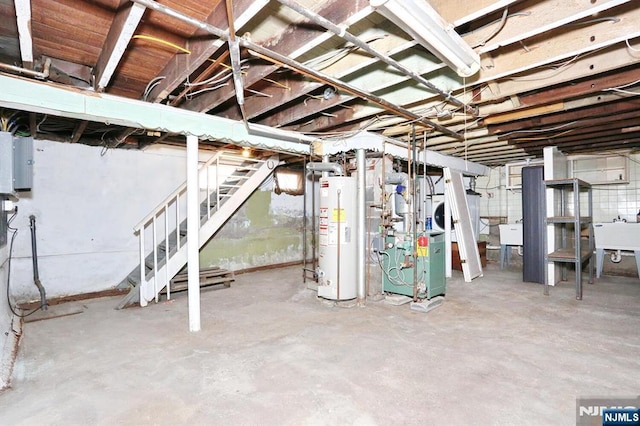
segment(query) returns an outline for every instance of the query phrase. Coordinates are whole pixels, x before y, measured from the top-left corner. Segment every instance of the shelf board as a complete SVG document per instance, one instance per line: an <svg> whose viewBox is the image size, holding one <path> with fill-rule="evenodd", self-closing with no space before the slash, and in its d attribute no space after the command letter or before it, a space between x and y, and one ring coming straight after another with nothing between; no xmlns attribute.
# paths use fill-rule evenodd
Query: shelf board
<svg viewBox="0 0 640 426"><path fill-rule="evenodd" d="M554 216L552 217L547 217L546 221L548 224L559 223L557 224L575 223L576 219L575 216ZM589 216L582 216L579 220L579 224L588 224L592 222L592 218Z"/></svg>
<svg viewBox="0 0 640 426"><path fill-rule="evenodd" d="M573 187L576 182L579 189L586 189L591 188L591 184L580 179L573 178L571 179L545 180L544 183L547 187Z"/></svg>
<svg viewBox="0 0 640 426"><path fill-rule="evenodd" d="M549 261L559 262L563 262L576 263L575 249L571 248L561 248L547 255ZM583 248L581 251L581 258L578 260L582 263L590 258L593 254L593 252L587 248Z"/></svg>

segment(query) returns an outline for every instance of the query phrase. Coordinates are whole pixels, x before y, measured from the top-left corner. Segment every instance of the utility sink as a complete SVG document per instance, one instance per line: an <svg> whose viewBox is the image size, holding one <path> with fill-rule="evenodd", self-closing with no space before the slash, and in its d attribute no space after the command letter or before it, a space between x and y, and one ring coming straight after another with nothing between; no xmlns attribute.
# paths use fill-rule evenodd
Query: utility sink
<svg viewBox="0 0 640 426"><path fill-rule="evenodd" d="M635 251L640 250L640 223L614 222L612 223L598 223L594 224L594 228L595 244L596 248L615 250L626 250Z"/></svg>
<svg viewBox="0 0 640 426"><path fill-rule="evenodd" d="M504 266L506 262L507 266L510 262L511 248L507 246L523 246L523 228L522 223L515 223L513 224L499 224L500 246L501 246L500 261L501 268L505 267Z"/></svg>
<svg viewBox="0 0 640 426"><path fill-rule="evenodd" d="M639 278L640 276L640 223L615 222L611 223L594 223L594 232L596 252L596 274L599 278L602 271L604 255L604 250L613 250L634 251Z"/></svg>
<svg viewBox="0 0 640 426"><path fill-rule="evenodd" d="M523 246L523 228L522 223L516 223L512 224L499 224L500 244L503 245L508 245Z"/></svg>

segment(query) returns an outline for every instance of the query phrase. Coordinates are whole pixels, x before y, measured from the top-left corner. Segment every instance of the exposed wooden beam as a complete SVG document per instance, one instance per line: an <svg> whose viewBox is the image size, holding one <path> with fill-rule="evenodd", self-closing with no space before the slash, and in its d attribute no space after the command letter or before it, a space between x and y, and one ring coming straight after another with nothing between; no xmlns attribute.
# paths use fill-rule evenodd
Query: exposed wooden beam
<svg viewBox="0 0 640 426"><path fill-rule="evenodd" d="M94 70L95 88L98 91L102 91L106 88L122 57L146 9L143 5L133 3L118 11L115 16Z"/></svg>
<svg viewBox="0 0 640 426"><path fill-rule="evenodd" d="M346 103L356 98L353 96L343 95L339 98L335 97L330 99L316 99L321 102L314 102L310 99L304 101L304 107L296 104L283 108L260 121L261 124L270 125L286 125L303 119L311 115L319 114L341 103ZM390 73L379 67L381 65L377 62L378 68L369 70L366 74L360 73L354 78L347 77L342 79L358 87L366 87L368 91L375 93L399 85L408 80L407 76L396 73ZM450 76L442 70L443 64L420 60L421 58L410 57L402 62L424 76L429 77L429 73L436 73L440 75L432 75L434 82L439 82ZM292 88L298 90L297 96L301 95L299 86L294 84ZM283 105L284 102L279 103L271 101L271 109L276 105ZM288 99L293 95L287 91L284 96ZM434 94L442 103L443 97ZM308 92L301 94L308 97ZM358 66L357 70L361 70Z"/></svg>
<svg viewBox="0 0 640 426"><path fill-rule="evenodd" d="M30 112L29 115L29 123L30 133L33 138L37 138L37 120L36 113L34 112Z"/></svg>
<svg viewBox="0 0 640 426"><path fill-rule="evenodd" d="M640 99L632 99L592 106L575 110L546 115L493 125L488 126L489 134L498 134L532 128L540 128L566 122L581 120L587 117L598 117L603 116L609 119L615 119L621 116L626 117L630 114L637 114L636 110L640 109Z"/></svg>
<svg viewBox="0 0 640 426"><path fill-rule="evenodd" d="M536 91L548 87L562 84L586 77L594 77L599 74L620 69L640 63L640 55L630 55L627 50L624 41L609 47L577 58L567 65L559 64L555 66L550 64L537 70L499 80L490 84L473 98L474 103L480 106L487 103L498 101L517 94Z"/></svg>
<svg viewBox="0 0 640 426"><path fill-rule="evenodd" d="M519 109L509 112L507 112L490 116L484 119L484 123L485 125L507 122L524 118L561 111L564 109L564 104L560 102L552 104L539 106L523 109Z"/></svg>
<svg viewBox="0 0 640 426"><path fill-rule="evenodd" d="M181 84L194 72L199 68L224 45L223 40L213 39L211 35L198 33L199 34L188 41L188 49L192 52L188 55L176 54L158 75L165 77L150 93L149 98L156 102L161 102ZM233 15L235 19L235 28L240 29L270 2L266 0L234 0L233 5ZM219 1L205 21L212 26L226 30L229 28L227 17L225 1Z"/></svg>
<svg viewBox="0 0 640 426"><path fill-rule="evenodd" d="M615 17L619 20L615 22L605 21L596 21L588 25L566 27L526 40L523 45L517 44L508 46L482 56L483 67L475 80L471 80L471 85L483 81L495 80L541 67L549 64L573 59L577 56L613 45L640 36L640 10L634 2L617 7Z"/></svg>
<svg viewBox="0 0 640 426"><path fill-rule="evenodd" d="M295 59L317 46L331 37L331 34L313 25L295 25L285 30L286 36L277 35L272 42L263 43L271 50L291 59ZM348 2L337 0L326 6L318 13L333 22L348 26L358 21L372 12L368 1L352 1ZM220 105L234 96L234 88L230 85L214 92L205 93L182 106L190 111L206 112ZM263 64L257 64L250 67L244 77L244 87L250 87L277 70L278 66Z"/></svg>
<svg viewBox="0 0 640 426"><path fill-rule="evenodd" d="M450 22L454 27L458 27L462 25L508 7L520 0L476 0L472 2L465 0L430 0L429 2L447 22Z"/></svg>
<svg viewBox="0 0 640 426"><path fill-rule="evenodd" d="M619 130L615 131L603 130L599 131L595 131L589 134L582 134L574 136L571 132L565 136L553 138L553 136L546 138L541 137L538 139L514 138L511 142L520 146L536 146L542 143L554 143L560 146L568 146L590 142L600 142L620 140L637 138L640 134L640 132L626 132L624 133Z"/></svg>
<svg viewBox="0 0 640 426"><path fill-rule="evenodd" d="M495 102L526 91L533 91L553 85L570 82L576 79L592 76L596 73L601 73L640 63L640 56L628 54L624 40L605 48L579 56L579 51L570 52L567 56L572 58L570 63L565 62L554 67L552 62L547 63L535 70L513 76L517 69L509 70L509 64L505 62L506 70L498 83L480 89L477 94L470 90L466 92L466 101L474 103L479 106L481 116L513 111L518 106L509 101ZM360 121L380 113L380 109L370 106L361 110L352 119ZM416 108L427 109L439 103L435 98L423 97L419 104L416 104ZM322 128L316 127L308 131L323 132ZM610 94L602 94L601 99L611 98ZM491 81L489 77L473 84ZM458 93L459 98L465 99L463 94ZM527 53L517 52L521 55Z"/></svg>
<svg viewBox="0 0 640 426"><path fill-rule="evenodd" d="M209 77L229 56L229 51L225 51L217 58L201 73L193 80L192 84L196 84L200 83ZM183 98L192 90L193 86L185 86L185 88L173 99L167 104L174 106L178 105Z"/></svg>
<svg viewBox="0 0 640 426"><path fill-rule="evenodd" d="M519 22L520 18L514 18L518 23L500 32L498 37L494 38L492 42L494 47L487 47L486 50L493 50L499 46L506 44L513 43L517 34L527 38L585 17L591 14L606 10L629 1L627 0L613 0L604 4L592 5L587 3L573 4L565 3L551 7L547 4L529 2L519 5L519 9L526 9L529 14L533 15L536 19L528 17L526 21L530 28L523 33ZM272 125L276 123L283 124L287 123L286 118L290 118L292 122L303 118L304 109L297 106L292 106L290 111L282 111L276 114L278 116L269 117L269 122L262 120L263 124ZM472 43L476 42L487 35L480 32L480 34L474 33L465 37L465 41ZM264 105L280 105L293 98L294 94L286 92L284 102L262 101ZM551 22L546 26L540 26L540 18ZM322 109L322 105L314 111L310 111L310 114L319 113ZM315 90L317 84L310 88ZM334 104L329 103L328 108Z"/></svg>
<svg viewBox="0 0 640 426"><path fill-rule="evenodd" d="M530 106L535 106L583 96L607 90L607 89L632 83L638 81L640 74L640 69L637 67L633 67L625 71L616 72L611 75L603 75L595 78L585 79L558 87L535 93L521 96L519 98L521 105L525 107Z"/></svg>
<svg viewBox="0 0 640 426"><path fill-rule="evenodd" d="M621 142L600 143L592 144L588 143L574 146L567 150L567 153L573 154L584 153L601 153L604 151L614 151L632 149L640 147L640 138L634 138L636 139L625 140Z"/></svg>
<svg viewBox="0 0 640 426"><path fill-rule="evenodd" d="M286 86L287 90L282 90L282 86L273 85L265 89L264 92L278 98L278 104L283 105L295 99L305 97L324 85L314 82L299 78L295 74L281 82ZM349 76L359 73L368 68L380 67L380 62L375 58L364 55L348 55L348 56L327 67L324 71L332 77L349 80ZM408 43L406 39L393 35L386 37L373 39L369 44L374 48L391 56L407 56L406 52L416 44L412 41ZM440 69L445 66L431 57L423 57L421 62L414 57L406 64L423 75ZM263 98L254 101L247 105L247 114L249 118L253 118L272 110L276 103ZM408 79L407 76L396 75L396 81L392 84L397 84ZM367 39L367 33L359 35L362 39ZM371 35L377 35L374 30Z"/></svg>
<svg viewBox="0 0 640 426"><path fill-rule="evenodd" d="M593 2L574 0L543 2L536 0L529 0L511 6L503 23L501 20L463 37L470 46L476 46L480 54L496 50L502 47L530 39L560 28L564 29L577 21L601 15L606 11L615 16L616 11L611 9L630 2L632 0L613 0L597 2ZM496 29L503 25L497 34L494 34ZM485 42L486 39L493 35L490 39Z"/></svg>
<svg viewBox="0 0 640 426"><path fill-rule="evenodd" d="M22 63L22 66L27 69L33 69L33 44L31 28L31 0L14 0L16 15L16 19L19 37L20 50Z"/></svg>
<svg viewBox="0 0 640 426"><path fill-rule="evenodd" d="M580 120L570 121L550 127L536 129L536 128L530 130L526 129L517 130L498 137L502 139L512 138L513 139L521 139L551 136L563 133L570 134L571 136L584 135L589 135L599 131L608 131L615 134L625 128L630 128L638 124L638 111L633 111L626 114L620 114L614 117L585 118Z"/></svg>
<svg viewBox="0 0 640 426"><path fill-rule="evenodd" d="M71 143L77 143L80 139L86 128L89 122L90 121L84 120L80 120L82 121L78 121L74 129L71 137L70 140Z"/></svg>
<svg viewBox="0 0 640 426"><path fill-rule="evenodd" d="M262 124L279 127L284 126L290 126L294 123L300 123L303 119L311 120L315 116L321 116L328 117L328 123L337 121L330 119L339 117L346 120L353 115L352 109L347 103L355 98L355 96L336 94L331 98L327 100L320 95L316 97L310 97L301 104L297 104L277 112L271 114L263 120L258 121ZM337 111L344 110L352 110L337 114Z"/></svg>

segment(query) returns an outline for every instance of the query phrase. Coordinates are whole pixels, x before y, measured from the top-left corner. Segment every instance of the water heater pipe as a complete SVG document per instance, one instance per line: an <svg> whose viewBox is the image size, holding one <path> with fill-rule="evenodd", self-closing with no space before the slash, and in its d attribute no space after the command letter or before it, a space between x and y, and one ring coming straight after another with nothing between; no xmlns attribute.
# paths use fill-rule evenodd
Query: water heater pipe
<svg viewBox="0 0 640 426"><path fill-rule="evenodd" d="M402 184L406 184L408 181L408 176L406 173L398 172L394 172L392 173L388 173L385 177L385 184L395 185Z"/></svg>
<svg viewBox="0 0 640 426"><path fill-rule="evenodd" d="M408 189L409 182L409 178L407 173L399 172L393 172L385 175L385 185L398 185L402 184L404 186ZM403 227L406 232L408 230L409 220L409 216L408 212L403 213L399 213L395 213L403 217ZM408 205L406 196L402 198L405 198L405 203ZM395 202L393 206L395 207Z"/></svg>
<svg viewBox="0 0 640 426"><path fill-rule="evenodd" d="M366 229L365 225L366 221L366 162L364 149L358 149L356 158L357 172L357 209L356 224L357 230L356 234L358 239L357 244L357 295L358 303L363 307L366 297L366 254L367 246Z"/></svg>
<svg viewBox="0 0 640 426"><path fill-rule="evenodd" d="M315 162L311 162L306 165L307 170L315 172L332 172L338 176L343 176L344 172L342 166L336 163Z"/></svg>

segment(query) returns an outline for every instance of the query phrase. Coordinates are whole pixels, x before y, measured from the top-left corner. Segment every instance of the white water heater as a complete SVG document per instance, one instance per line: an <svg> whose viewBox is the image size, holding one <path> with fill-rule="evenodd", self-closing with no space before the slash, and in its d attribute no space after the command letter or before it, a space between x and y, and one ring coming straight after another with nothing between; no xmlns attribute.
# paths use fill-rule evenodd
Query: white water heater
<svg viewBox="0 0 640 426"><path fill-rule="evenodd" d="M357 297L357 240L356 231L357 205L357 179L353 177L332 176L320 178L320 190L318 271L318 296L332 300L349 300Z"/></svg>

